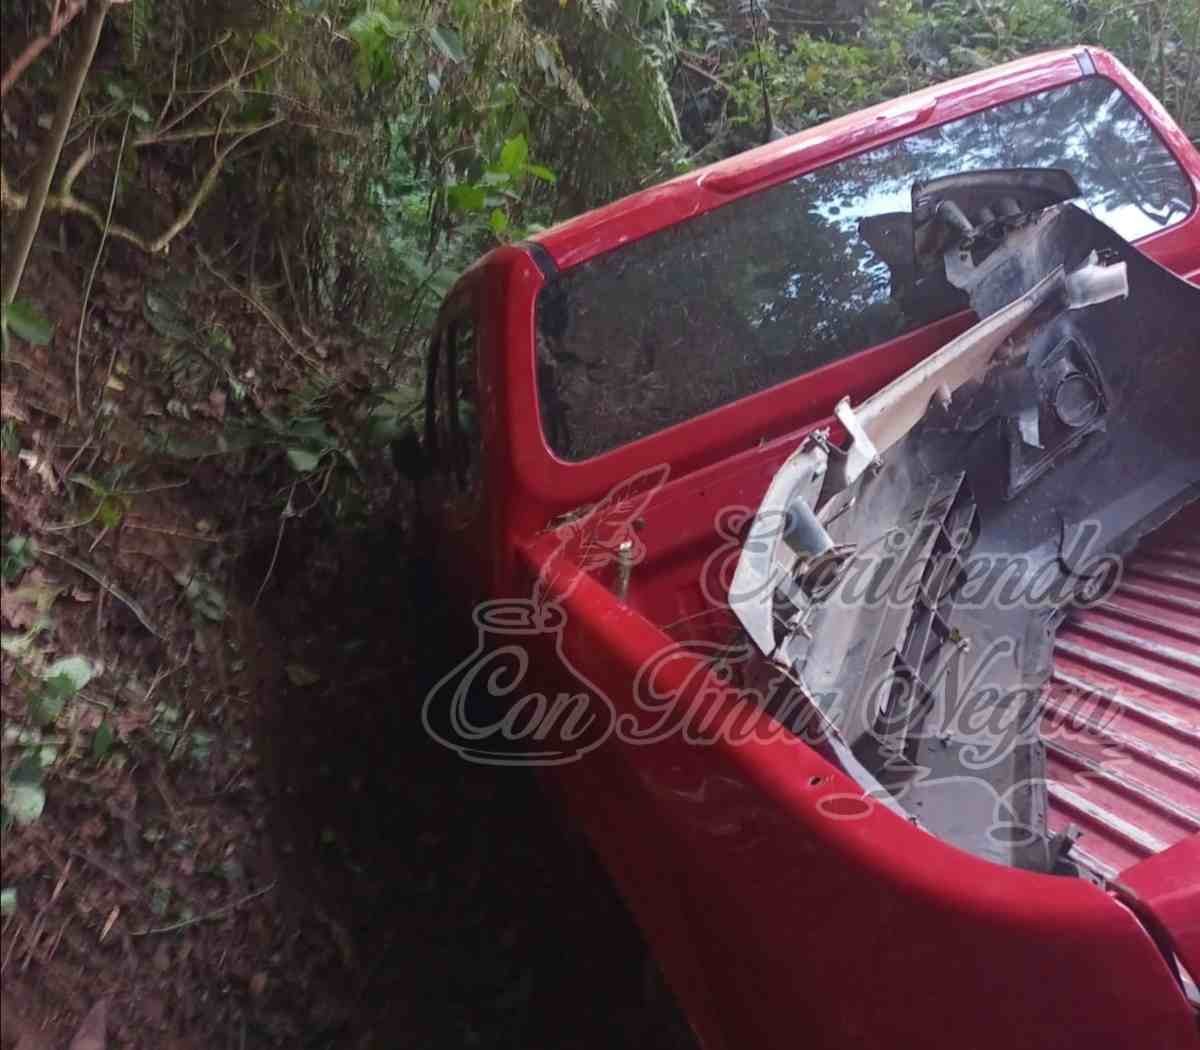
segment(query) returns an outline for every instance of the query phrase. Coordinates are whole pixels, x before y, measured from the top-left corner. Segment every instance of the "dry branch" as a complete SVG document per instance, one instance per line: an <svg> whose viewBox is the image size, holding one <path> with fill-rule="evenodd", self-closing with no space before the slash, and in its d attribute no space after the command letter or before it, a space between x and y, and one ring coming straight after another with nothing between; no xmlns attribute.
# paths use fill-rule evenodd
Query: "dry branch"
<svg viewBox="0 0 1200 1050"><path fill-rule="evenodd" d="M269 893L274 889L276 884L273 882L268 885L250 893L228 904L207 913L189 918L161 927L130 931L132 937L141 937L173 932L200 923L223 917L250 902Z"/></svg>
<svg viewBox="0 0 1200 1050"><path fill-rule="evenodd" d="M68 68L51 129L49 139L38 162L33 185L15 234L11 257L3 275L0 302L7 306L14 299L46 205L51 183L74 112L99 41L100 33L110 5L110 0L95 0L86 17L83 36Z"/></svg>
<svg viewBox="0 0 1200 1050"><path fill-rule="evenodd" d="M107 228L108 235L127 241L152 254L164 251L175 237L189 224L214 187L225 162L233 151L251 136L281 123L285 118L279 116L255 125L237 125L230 129L238 134L234 140L219 150L197 189L182 210L163 232L150 239L121 224L108 223L105 216L93 205L76 197L73 192L74 184L89 162L102 154L116 150L108 147L89 147L74 160L63 177L58 193L46 197L44 207L52 211L77 214L88 218L102 231ZM131 144L137 148L152 145L160 142L215 137L221 128L205 128L158 137L152 134L136 137ZM28 198L12 189L5 178L1 186L4 206L20 212L28 206Z"/></svg>
<svg viewBox="0 0 1200 1050"><path fill-rule="evenodd" d="M79 422L83 424L85 417L82 399L81 368L81 357L83 338L91 292L111 227L113 210L117 194L121 164L124 157L124 149L132 116L132 112L127 115L121 138L121 146L114 169L107 212L99 246L95 255L85 288L77 331L75 354L75 394Z"/></svg>
<svg viewBox="0 0 1200 1050"><path fill-rule="evenodd" d="M107 592L120 601L130 610L141 625L155 637L163 638L162 632L155 627L139 604L97 569L62 551L41 544L40 551L63 562L89 578Z"/></svg>
<svg viewBox="0 0 1200 1050"><path fill-rule="evenodd" d="M176 116L165 125L158 129L159 134L165 134L182 122L189 116L221 92L238 85L242 79L270 66L283 57L284 53L280 52L255 65L234 74L205 92L199 99Z"/></svg>
<svg viewBox="0 0 1200 1050"><path fill-rule="evenodd" d="M66 125L59 131L60 106L52 133L52 149L48 148L35 175L35 185L27 196L13 189L0 169L0 207L23 213L17 238L13 285L9 291L10 274L5 274L4 303L12 300L43 210L83 215L108 236L127 241L152 254L163 251L192 220L213 189L227 158L247 138L284 121L282 116L254 124L224 124L224 116L218 125L176 130L181 123L223 91L236 86L245 78L280 61L282 51L256 64L243 63L243 68L202 93L201 97L163 124L174 93L175 70L173 74L172 92L155 129L137 135L128 143L135 148L213 138L214 159L191 198L167 228L156 237L145 237L129 227L111 221L111 206L107 217L98 208L74 195L74 184L92 161L117 149L112 145L88 145L72 160L62 178L56 193L50 193L50 186L66 135ZM86 62L75 61L70 76L79 75L65 121L68 126L94 50L94 42ZM110 3L124 0L97 0L90 14L101 22ZM217 148L223 136L235 136L228 146ZM21 251L27 227L29 244Z"/></svg>
<svg viewBox="0 0 1200 1050"><path fill-rule="evenodd" d="M208 270L232 291L256 309L294 353L319 372L323 372L322 362L307 353L274 312L259 298L247 292L240 287L228 276L216 268L208 257L202 250L198 250L199 258Z"/></svg>
<svg viewBox="0 0 1200 1050"><path fill-rule="evenodd" d="M16 57L0 81L0 98L4 97L25 71L57 37L85 6L86 0L56 0L55 6L48 31L30 42L22 53Z"/></svg>

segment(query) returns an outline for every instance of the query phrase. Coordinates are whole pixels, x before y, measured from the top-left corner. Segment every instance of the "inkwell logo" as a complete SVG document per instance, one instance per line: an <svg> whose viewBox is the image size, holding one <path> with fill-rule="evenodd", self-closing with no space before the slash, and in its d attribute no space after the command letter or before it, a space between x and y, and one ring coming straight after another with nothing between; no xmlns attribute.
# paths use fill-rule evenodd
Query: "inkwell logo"
<svg viewBox="0 0 1200 1050"><path fill-rule="evenodd" d="M472 762L496 765L561 765L578 760L613 734L617 712L610 698L570 658L565 637L569 604L585 575L622 593L633 569L645 556L645 548L638 535L638 522L669 476L669 466L662 465L640 472L615 487L598 502L552 528L556 543L543 561L529 598L497 599L479 604L472 614L477 634L475 649L432 687L422 704L422 725L435 740Z"/></svg>

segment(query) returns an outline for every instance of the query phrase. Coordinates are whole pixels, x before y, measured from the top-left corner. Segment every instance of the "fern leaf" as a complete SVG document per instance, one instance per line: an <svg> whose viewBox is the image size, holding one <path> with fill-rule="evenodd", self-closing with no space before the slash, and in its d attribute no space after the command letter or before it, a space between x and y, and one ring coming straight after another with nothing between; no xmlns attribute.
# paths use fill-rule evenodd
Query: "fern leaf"
<svg viewBox="0 0 1200 1050"><path fill-rule="evenodd" d="M617 13L618 7L617 0L586 0L585 10L598 20L605 29L610 27L613 17Z"/></svg>
<svg viewBox="0 0 1200 1050"><path fill-rule="evenodd" d="M148 31L152 0L132 0L130 5L131 13L131 23L130 42L132 59L136 61L146 42Z"/></svg>

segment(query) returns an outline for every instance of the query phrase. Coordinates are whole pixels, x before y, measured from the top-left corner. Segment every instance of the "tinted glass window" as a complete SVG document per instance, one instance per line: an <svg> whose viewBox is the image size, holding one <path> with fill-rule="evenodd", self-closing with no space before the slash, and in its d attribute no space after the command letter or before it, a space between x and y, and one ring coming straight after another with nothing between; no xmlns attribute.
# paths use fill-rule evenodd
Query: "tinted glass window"
<svg viewBox="0 0 1200 1050"><path fill-rule="evenodd" d="M575 267L542 291L538 305L538 374L544 432L554 452L568 459L585 459L907 332L962 308L965 300L947 285L933 293L913 289L911 233L895 215L910 212L912 183L964 171L1019 167L1060 167L1072 172L1083 191L1082 203L1127 239L1135 239L1184 220L1194 204L1190 182L1137 108L1109 80L1088 78L922 132L729 204Z"/></svg>
<svg viewBox="0 0 1200 1050"><path fill-rule="evenodd" d="M471 497L478 492L480 480L481 440L478 416L478 395L476 369L476 342L473 324L467 318L450 322L441 335L434 357L436 363L432 372L433 390L433 448L439 472L448 478L457 492Z"/></svg>

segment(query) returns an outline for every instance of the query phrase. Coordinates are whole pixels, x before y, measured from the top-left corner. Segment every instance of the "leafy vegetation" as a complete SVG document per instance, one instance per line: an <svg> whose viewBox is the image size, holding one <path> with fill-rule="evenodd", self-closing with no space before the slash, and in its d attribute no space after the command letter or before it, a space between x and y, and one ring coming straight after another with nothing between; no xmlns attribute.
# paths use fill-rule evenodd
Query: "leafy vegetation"
<svg viewBox="0 0 1200 1050"><path fill-rule="evenodd" d="M236 629L283 576L328 574L327 542L388 515L402 541L411 491L390 464L389 447L421 432L424 346L440 300L479 254L679 172L927 84L1050 47L1089 41L1115 51L1200 141L1200 25L1194 0L824 0L784 7L761 0L322 0L7 0L0 13L3 78L2 183L5 297L1 319L5 381L0 440L5 521L0 553L3 594L3 823L13 834L34 833L54 817L56 802L82 797L102 815L136 768L161 791L186 775L197 798L219 799L243 772L250 743L241 716L252 687L236 685L251 670ZM283 658L281 677L314 693L334 677L311 651ZM0 889L0 910L19 924L37 886L58 875ZM150 919L192 921L180 894L154 891ZM140 836L167 857L171 819L157 816ZM311 540L289 563L285 539L302 529ZM32 237L28 265L17 241L26 224ZM66 106L64 86L77 75L80 97ZM117 922L107 904L96 925ZM80 45L96 29L95 55Z"/></svg>
<svg viewBox="0 0 1200 1050"><path fill-rule="evenodd" d="M90 466L58 471L43 449L22 449L24 417L5 418L5 447L54 490L61 472L61 513L42 530L93 548L119 531L148 487L135 481L222 455L271 497L261 507L284 526L314 509L349 527L366 520L385 447L421 422L421 347L437 305L464 267L482 252L676 171L929 83L1047 47L1087 41L1113 49L1147 80L1193 136L1200 132L1200 60L1193 0L1027 0L818 2L803 15L756 2L728 6L702 0L448 0L277 0L273 3L188 5L181 0L143 0L112 6L93 0L106 16L96 67L88 73L45 198L46 214L72 237L70 253L83 292L80 319L58 319L28 284L3 310L6 355L31 367L19 350L74 345L73 396L58 415L60 440L90 451ZM88 299L119 245L144 257L147 279L131 293L156 346L140 377L164 394L161 409L123 420L119 400L135 364L120 351L89 347ZM72 69L69 25L83 6L55 4L49 27L7 60L6 98L48 115L61 76ZM169 577L196 622L221 623L227 610L214 564L170 567ZM37 159L5 149L4 207L17 216L36 206L25 180ZM14 587L35 562L38 536L13 535L4 542L3 579ZM44 12L33 2L5 8L6 40L32 35ZM39 688L33 722L53 721L66 698L54 685ZM13 655L53 628L44 611L5 643ZM138 613L141 607L98 570L94 577ZM230 302L255 323L235 321ZM267 347L238 345L266 335Z"/></svg>
<svg viewBox="0 0 1200 1050"><path fill-rule="evenodd" d="M883 0L858 6L859 16L848 20L838 16L848 5L837 5L823 22L798 29L784 19L745 48L739 38L726 35L723 23L699 25L688 43L707 59L705 65L727 84L725 117L733 140L745 145L749 138L737 128L761 129L765 94L777 128L790 132L936 82L1047 49L1086 43L1110 49L1150 86L1194 139L1200 138L1200 75L1196 58L1199 42L1192 0L1152 0L1141 5L1112 0L981 0L966 4L945 0Z"/></svg>
<svg viewBox="0 0 1200 1050"><path fill-rule="evenodd" d="M1193 0L1152 0L1135 6L1116 0L1028 0L820 2L803 17L756 3L727 5L699 0L590 0L568 3L464 0L428 5L405 0L286 0L269 4L210 4L201 13L179 0L140 0L111 8L105 39L116 54L91 76L71 125L72 140L92 143L69 153L47 199L47 209L92 223L101 241L117 239L160 253L186 230L188 282L225 280L267 317L296 363L289 385L294 415L319 414L350 398L367 407L356 428L384 413L411 419L417 406L394 404L397 389L416 399L421 340L437 304L461 270L483 250L702 161L728 155L774 132L795 130L928 83L1044 48L1086 40L1113 48L1145 78L1195 135L1200 124L1200 77ZM148 320L169 339L191 346L192 368L222 370L235 402L242 392L222 353L174 304L161 311L147 294ZM369 390L351 389L325 352L336 341L351 341L368 351ZM52 329L29 298L6 307L6 327L22 339L44 343ZM26 86L52 89L54 64L42 61L26 72ZM5 205L15 212L28 195L6 171ZM166 180L168 201L144 209L146 194ZM25 21L37 22L37 5L27 5Z"/></svg>

